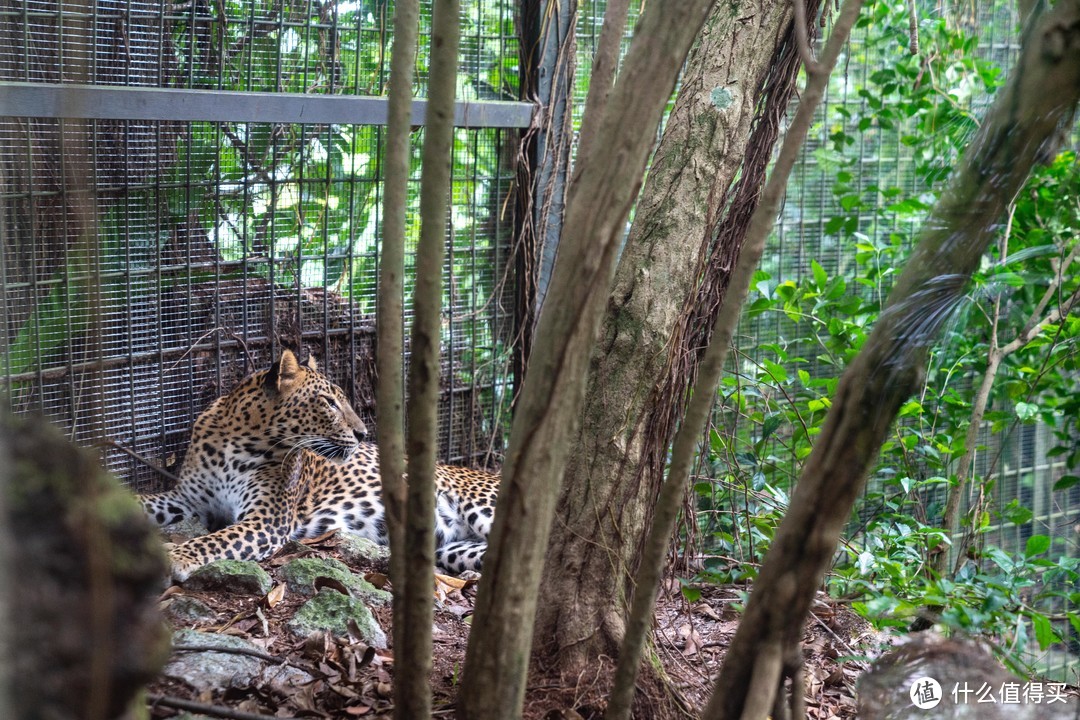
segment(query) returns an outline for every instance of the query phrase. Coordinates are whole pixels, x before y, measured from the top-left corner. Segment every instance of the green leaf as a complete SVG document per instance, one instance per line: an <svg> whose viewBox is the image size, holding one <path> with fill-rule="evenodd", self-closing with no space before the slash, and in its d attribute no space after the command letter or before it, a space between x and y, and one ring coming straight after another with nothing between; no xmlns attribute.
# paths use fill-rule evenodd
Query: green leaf
<svg viewBox="0 0 1080 720"><path fill-rule="evenodd" d="M693 603L700 599L702 592L700 589L683 585L681 591L684 597L688 602Z"/></svg>
<svg viewBox="0 0 1080 720"><path fill-rule="evenodd" d="M1030 612L1028 615L1032 622L1036 638L1039 644L1041 650L1045 650L1052 644L1060 640L1050 621L1046 616L1039 613Z"/></svg>
<svg viewBox="0 0 1080 720"><path fill-rule="evenodd" d="M1014 409L1017 417L1023 422L1031 422L1037 417L1039 410L1039 406L1033 403L1017 402Z"/></svg>
<svg viewBox="0 0 1080 720"><path fill-rule="evenodd" d="M1074 475L1065 475L1056 481L1053 487L1053 491L1058 491L1065 490L1080 484L1080 476Z"/></svg>
<svg viewBox="0 0 1080 720"><path fill-rule="evenodd" d="M1011 254L999 264L1006 266L1031 259L1040 257L1051 256L1056 256L1061 252L1056 242L1032 247L1028 247ZM1029 234L1028 241L1031 239Z"/></svg>
<svg viewBox="0 0 1080 720"><path fill-rule="evenodd" d="M761 440L763 441L770 437L783 422L783 416L779 414L775 414L766 418L763 424L762 436Z"/></svg>
<svg viewBox="0 0 1080 720"><path fill-rule="evenodd" d="M815 260L811 260L811 268L817 288L822 289L826 286L828 279L828 275L822 266Z"/></svg>
<svg viewBox="0 0 1080 720"><path fill-rule="evenodd" d="M1027 540L1025 551L1025 557L1030 558L1046 552L1050 548L1051 542L1050 538L1045 535L1034 535Z"/></svg>
<svg viewBox="0 0 1080 720"><path fill-rule="evenodd" d="M1029 523L1033 516L1033 512L1029 509L1020 505L1018 501L1014 499L1002 511L1002 516L1014 524L1021 525Z"/></svg>
<svg viewBox="0 0 1080 720"><path fill-rule="evenodd" d="M788 379L787 371L783 366L768 359L763 359L762 362L768 372L777 383L785 383Z"/></svg>
<svg viewBox="0 0 1080 720"><path fill-rule="evenodd" d="M910 400L901 407L898 413L898 417L907 417L921 414L923 410L922 404L915 400Z"/></svg>

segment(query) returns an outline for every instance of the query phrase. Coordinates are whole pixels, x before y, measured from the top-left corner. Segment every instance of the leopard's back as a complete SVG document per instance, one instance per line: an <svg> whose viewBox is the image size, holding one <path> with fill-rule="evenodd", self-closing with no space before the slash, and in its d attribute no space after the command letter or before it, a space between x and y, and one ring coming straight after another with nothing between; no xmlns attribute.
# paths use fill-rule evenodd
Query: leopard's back
<svg viewBox="0 0 1080 720"><path fill-rule="evenodd" d="M303 483L305 490L300 502L299 523L294 536L299 539L317 537L335 529L345 529L383 545L388 543L385 510L382 495L378 448L374 443L361 443L352 456L342 461L333 461L307 453L304 458ZM446 569L455 572L479 570L492 524L500 477L488 472L455 466L436 465L436 506L435 529L438 562Z"/></svg>

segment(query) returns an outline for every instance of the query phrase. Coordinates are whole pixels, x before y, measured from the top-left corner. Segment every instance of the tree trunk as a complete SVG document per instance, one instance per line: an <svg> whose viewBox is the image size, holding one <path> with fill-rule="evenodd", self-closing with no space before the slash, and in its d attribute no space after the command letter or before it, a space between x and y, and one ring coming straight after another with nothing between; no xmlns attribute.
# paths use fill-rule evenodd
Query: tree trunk
<svg viewBox="0 0 1080 720"><path fill-rule="evenodd" d="M393 587L393 644L400 667L407 667L416 660L407 656L408 651L428 654L427 648L410 643L405 585L408 569L405 533L406 517L405 452L404 448L403 307L404 256L407 227L408 193L411 153L411 131L412 77L414 73L418 30L419 0L400 0L395 4L394 37L390 73L386 143L382 246L380 259L377 314L377 405L379 412L377 431L382 492L390 550L390 571ZM418 673L401 673L394 685L395 717L402 718L429 711L427 678Z"/></svg>
<svg viewBox="0 0 1080 720"><path fill-rule="evenodd" d="M396 718L423 718L431 715L431 695L428 680L432 666L433 595L431 589L435 555L435 480L441 339L442 279L451 186L451 170L454 130L453 126L460 31L460 0L445 0L434 5L431 34L431 66L428 85L427 123L422 154L420 211L421 229L417 252L408 387L407 468L405 528L405 559L402 577L405 589L395 597L405 605L394 617L403 619L404 631L395 632L406 644L394 649L399 659L404 657L397 682L408 685L395 695L409 705L395 709Z"/></svg>
<svg viewBox="0 0 1080 720"><path fill-rule="evenodd" d="M654 160L618 270L588 388L582 425L576 437L549 547L536 630L537 652L572 677L600 654L615 655L622 635L630 578L662 477L663 461L715 317L760 190L781 117L793 92L798 62L789 0L744 0L738 4L717 3L687 64L680 93ZM810 0L808 30L815 32L818 2Z"/></svg>
<svg viewBox="0 0 1080 720"><path fill-rule="evenodd" d="M637 194L662 113L692 43L708 11L710 0L680 0L650 4L641 20L622 73L600 116L585 117L584 123L600 123L597 132L606 145L594 144L577 169L568 199L565 225L548 297L538 322L533 352L514 418L495 519L479 591L458 704L459 718L510 720L521 715L543 561L569 442L580 417L589 358L600 325L624 224Z"/></svg>
<svg viewBox="0 0 1080 720"><path fill-rule="evenodd" d="M843 374L825 424L806 463L786 515L771 544L704 716L718 720L764 717L785 676L798 668L802 657L798 647L809 606L834 553L839 536L900 406L921 383L927 351L963 294L988 245L1001 230L1001 218L1062 121L1071 116L1080 95L1080 0L1060 0L1052 9L1028 24L1021 53L1008 84L999 91L979 130L923 228L920 240L891 293L887 306L862 349Z"/></svg>

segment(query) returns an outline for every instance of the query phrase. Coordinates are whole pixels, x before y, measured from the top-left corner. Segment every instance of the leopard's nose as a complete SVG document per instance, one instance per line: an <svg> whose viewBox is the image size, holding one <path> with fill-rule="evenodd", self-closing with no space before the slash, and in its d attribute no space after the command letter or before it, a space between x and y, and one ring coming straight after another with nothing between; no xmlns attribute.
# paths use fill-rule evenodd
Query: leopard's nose
<svg viewBox="0 0 1080 720"><path fill-rule="evenodd" d="M358 428L354 428L353 433L357 441L363 441L366 437L368 433L366 426L362 425Z"/></svg>

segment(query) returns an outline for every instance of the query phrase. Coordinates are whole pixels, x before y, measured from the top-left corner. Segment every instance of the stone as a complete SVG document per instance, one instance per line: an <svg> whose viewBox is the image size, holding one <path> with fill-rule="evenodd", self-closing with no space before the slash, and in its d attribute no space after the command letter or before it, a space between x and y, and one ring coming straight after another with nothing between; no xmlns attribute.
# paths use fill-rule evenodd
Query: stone
<svg viewBox="0 0 1080 720"><path fill-rule="evenodd" d="M301 558L291 561L280 568L279 575L287 584L289 591L308 597L315 595L315 583L318 578L327 578L341 584L354 596L370 604L381 605L390 604L392 597L390 593L378 589L353 572L343 563L335 559L323 558Z"/></svg>
<svg viewBox="0 0 1080 720"><path fill-rule="evenodd" d="M196 569L184 583L185 589L235 594L264 595L272 588L271 578L258 564L249 561L227 560L218 560Z"/></svg>
<svg viewBox="0 0 1080 720"><path fill-rule="evenodd" d="M167 600L162 606L166 615L176 621L181 622L199 622L213 619L216 615L215 611L205 603L198 599L187 595L175 595Z"/></svg>
<svg viewBox="0 0 1080 720"><path fill-rule="evenodd" d="M187 518L163 527L160 532L171 542L182 542L185 540L206 535L210 531L196 518Z"/></svg>
<svg viewBox="0 0 1080 720"><path fill-rule="evenodd" d="M389 548L378 544L363 536L344 531L338 531L339 542L337 548L346 562L353 565L380 563L386 563L389 558Z"/></svg>
<svg viewBox="0 0 1080 720"><path fill-rule="evenodd" d="M166 677L183 682L199 692L216 689L250 686L259 676L265 662L255 657L239 654L208 651L192 652L174 652L172 658L161 673ZM173 646L206 646L257 650L256 646L238 637L185 629L175 632L173 638Z"/></svg>
<svg viewBox="0 0 1080 720"><path fill-rule="evenodd" d="M353 620L360 632L361 639L372 647L387 647L387 637L367 606L359 600L329 588L322 588L315 596L300 607L288 625L290 630L299 637L305 638L317 631L326 630L338 637L348 637L348 620Z"/></svg>
<svg viewBox="0 0 1080 720"><path fill-rule="evenodd" d="M879 658L858 681L858 717L862 720L888 720L917 717L927 720L1063 720L1080 718L1080 698L1072 697L1050 700L1064 686L1039 680L1019 678L1002 667L987 651L970 641L939 637L930 633L919 633L909 641ZM1023 689L1028 682L1039 689L1041 702L1023 702ZM1015 688L1020 702L1003 702L1001 696L1006 686ZM979 689L987 687L997 702L979 701Z"/></svg>
<svg viewBox="0 0 1080 720"><path fill-rule="evenodd" d="M208 651L175 651L172 659L162 673L166 677L183 682L200 692L231 687L243 688L251 686L269 687L279 692L286 692L311 682L312 676L297 668L244 654ZM175 646L209 646L223 648L252 650L265 653L261 648L241 638L213 633L205 633L192 630L181 630L174 633L173 640Z"/></svg>

